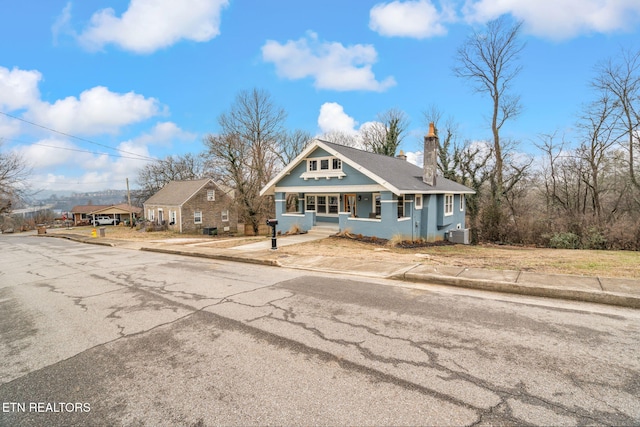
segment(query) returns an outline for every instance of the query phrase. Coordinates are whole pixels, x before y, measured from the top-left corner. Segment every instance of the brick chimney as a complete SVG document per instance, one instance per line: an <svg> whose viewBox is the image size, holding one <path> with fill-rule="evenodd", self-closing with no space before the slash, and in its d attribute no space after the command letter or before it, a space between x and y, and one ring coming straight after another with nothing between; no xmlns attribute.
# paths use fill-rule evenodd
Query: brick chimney
<svg viewBox="0 0 640 427"><path fill-rule="evenodd" d="M403 151L404 150L400 150L399 154L395 157L397 158L401 160L407 161L407 157Z"/></svg>
<svg viewBox="0 0 640 427"><path fill-rule="evenodd" d="M429 132L424 138L423 168L423 182L431 186L436 186L437 158L439 142L438 137L435 132L435 127L433 121L429 125Z"/></svg>

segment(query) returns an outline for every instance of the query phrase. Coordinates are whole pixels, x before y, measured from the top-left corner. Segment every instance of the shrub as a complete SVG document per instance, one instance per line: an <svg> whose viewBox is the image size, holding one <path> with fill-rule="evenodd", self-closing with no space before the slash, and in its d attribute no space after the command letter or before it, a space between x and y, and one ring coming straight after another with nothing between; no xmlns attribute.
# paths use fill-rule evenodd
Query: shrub
<svg viewBox="0 0 640 427"><path fill-rule="evenodd" d="M564 232L560 233L554 233L549 240L549 247L557 249L579 249L581 246L580 237L574 233L568 232Z"/></svg>

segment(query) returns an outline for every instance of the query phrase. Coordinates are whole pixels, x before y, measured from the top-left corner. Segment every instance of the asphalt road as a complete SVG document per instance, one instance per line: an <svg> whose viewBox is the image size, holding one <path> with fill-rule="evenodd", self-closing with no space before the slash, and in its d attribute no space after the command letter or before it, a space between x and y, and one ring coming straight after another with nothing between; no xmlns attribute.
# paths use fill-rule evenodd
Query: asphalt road
<svg viewBox="0 0 640 427"><path fill-rule="evenodd" d="M640 425L640 311L599 305L494 294L477 291L330 275L82 244L59 239L0 235L0 426L112 425L490 425Z"/></svg>

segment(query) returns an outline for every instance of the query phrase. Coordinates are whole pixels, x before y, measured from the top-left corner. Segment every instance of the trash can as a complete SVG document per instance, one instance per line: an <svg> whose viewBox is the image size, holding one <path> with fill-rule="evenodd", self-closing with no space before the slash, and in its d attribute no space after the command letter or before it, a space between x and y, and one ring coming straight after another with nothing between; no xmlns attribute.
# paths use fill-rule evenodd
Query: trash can
<svg viewBox="0 0 640 427"><path fill-rule="evenodd" d="M38 224L37 227L37 234L46 234L46 226L43 224Z"/></svg>
<svg viewBox="0 0 640 427"><path fill-rule="evenodd" d="M105 227L100 227L99 232L99 236L101 237L105 237L105 233L106 229Z"/></svg>

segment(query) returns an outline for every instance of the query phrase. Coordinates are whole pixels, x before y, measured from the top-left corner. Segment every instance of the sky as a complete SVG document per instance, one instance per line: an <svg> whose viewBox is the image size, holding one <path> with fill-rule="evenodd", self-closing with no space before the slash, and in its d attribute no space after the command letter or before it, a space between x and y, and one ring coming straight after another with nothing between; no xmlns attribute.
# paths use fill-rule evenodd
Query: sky
<svg viewBox="0 0 640 427"><path fill-rule="evenodd" d="M457 123L461 140L490 139L490 102L469 83L454 76L455 53L470 33L502 15L522 22L522 40L526 45L518 60L523 69L513 84L513 92L520 96L524 112L504 127L501 136L519 142L518 149L531 154L541 133L571 136L581 106L595 96L589 85L597 63L617 55L621 49L640 49L640 0L446 0L383 1L356 0L94 0L90 1L26 0L3 7L0 20L0 150L20 153L33 169L29 182L31 189L80 192L126 188L127 177L134 189L138 170L152 160L172 155L199 154L204 150L203 137L219 132L217 118L231 107L238 93L256 88L268 92L273 102L287 112L286 127L320 135L335 131L353 134L390 108L404 111L410 123L401 147L412 158L422 150L422 137L428 127L424 113L434 106Z"/></svg>

